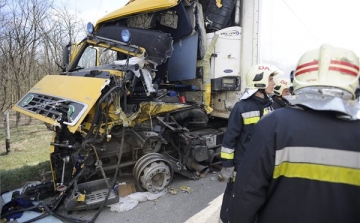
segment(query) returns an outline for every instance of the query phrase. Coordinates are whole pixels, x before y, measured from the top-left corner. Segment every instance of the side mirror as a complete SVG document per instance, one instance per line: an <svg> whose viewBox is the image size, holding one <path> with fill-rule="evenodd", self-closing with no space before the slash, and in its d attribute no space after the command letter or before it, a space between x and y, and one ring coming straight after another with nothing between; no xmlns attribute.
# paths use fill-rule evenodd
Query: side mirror
<svg viewBox="0 0 360 223"><path fill-rule="evenodd" d="M71 42L68 43L68 44L63 47L62 57L63 57L62 71L65 72L68 65L69 65L70 51L69 47L71 46Z"/></svg>

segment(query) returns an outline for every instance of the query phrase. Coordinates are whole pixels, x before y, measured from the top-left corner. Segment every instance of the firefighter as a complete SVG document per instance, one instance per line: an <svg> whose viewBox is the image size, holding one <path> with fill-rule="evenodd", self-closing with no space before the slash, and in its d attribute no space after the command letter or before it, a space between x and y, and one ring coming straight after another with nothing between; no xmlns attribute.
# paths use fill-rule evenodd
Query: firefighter
<svg viewBox="0 0 360 223"><path fill-rule="evenodd" d="M283 78L277 78L273 81L275 81L274 93L272 97L271 97L273 101L272 105L273 109L276 109L288 106L290 106L290 104L286 98L285 100L285 96L289 96L290 94L290 88L292 85L292 84L289 79Z"/></svg>
<svg viewBox="0 0 360 223"><path fill-rule="evenodd" d="M220 220L223 222L227 222L227 217L226 212L231 194L234 174L236 170L236 166L239 165L244 155L244 150L243 145L250 137L254 124L264 115L272 111L271 103L272 103L268 95L273 93L273 91L275 84L273 78L279 72L276 67L266 64L257 64L249 69L246 75L246 89L239 102L235 104L229 116L227 129L222 142L221 154L222 168L218 176L218 180L228 182L224 193L220 216Z"/></svg>
<svg viewBox="0 0 360 223"><path fill-rule="evenodd" d="M344 222L349 223L360 223L360 217L360 114L359 104L356 100L359 85L359 59L353 51L330 46L326 44L317 49L306 52L298 61L293 84L295 95L288 99L295 106L276 110L263 118L256 124L252 137L245 148L251 148L237 171L242 173L237 175L228 210L229 223L255 222L260 223L268 222L285 223L317 223L321 222L332 223Z"/></svg>

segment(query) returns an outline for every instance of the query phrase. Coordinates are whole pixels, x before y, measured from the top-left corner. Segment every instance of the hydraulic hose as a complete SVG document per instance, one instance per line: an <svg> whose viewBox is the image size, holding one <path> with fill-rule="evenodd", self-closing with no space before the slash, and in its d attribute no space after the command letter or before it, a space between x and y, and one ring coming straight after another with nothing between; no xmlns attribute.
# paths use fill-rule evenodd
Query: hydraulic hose
<svg viewBox="0 0 360 223"><path fill-rule="evenodd" d="M125 132L125 128L122 128L122 136L121 140L120 149L118 155L118 160L117 165L113 179L113 183L112 181L110 185L114 185L115 181L116 181L116 177L118 173L119 168L122 156L123 150L124 140ZM93 217L89 222L90 223L94 223L96 219L100 214L108 199L110 194L110 192L112 188L110 187L109 187L106 198L105 199L94 216ZM126 94L124 94L124 104L125 108L124 108L126 111L127 98Z"/></svg>

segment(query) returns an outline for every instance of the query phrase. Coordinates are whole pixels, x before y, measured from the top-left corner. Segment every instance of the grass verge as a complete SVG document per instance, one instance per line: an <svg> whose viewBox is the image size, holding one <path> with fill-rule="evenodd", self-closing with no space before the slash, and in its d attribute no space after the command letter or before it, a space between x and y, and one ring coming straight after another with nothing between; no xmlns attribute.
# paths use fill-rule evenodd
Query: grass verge
<svg viewBox="0 0 360 223"><path fill-rule="evenodd" d="M0 152L1 150L0 158L0 187L1 193L21 187L28 181L38 181L42 179L40 173L50 171L49 156L49 145L52 136L52 132L48 131L44 124L38 124L34 125L22 126L10 129L10 152L6 154L5 147L5 132L0 130Z"/></svg>
<svg viewBox="0 0 360 223"><path fill-rule="evenodd" d="M24 186L26 182L31 181L41 181L43 178L41 174L42 172L50 170L49 161L45 161L40 163L36 165L30 165L32 166L26 165L24 166L19 168L7 170L1 170L0 172L1 188L1 193L2 193L13 190L13 189L20 188Z"/></svg>

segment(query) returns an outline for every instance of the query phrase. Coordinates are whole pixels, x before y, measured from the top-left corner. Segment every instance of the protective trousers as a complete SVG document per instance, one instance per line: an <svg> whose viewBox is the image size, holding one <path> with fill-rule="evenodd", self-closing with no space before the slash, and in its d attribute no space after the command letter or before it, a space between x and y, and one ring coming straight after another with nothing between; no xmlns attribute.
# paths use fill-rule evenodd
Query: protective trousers
<svg viewBox="0 0 360 223"><path fill-rule="evenodd" d="M223 196L222 204L220 212L220 219L223 223L227 223L228 221L228 217L227 210L229 206L229 203L233 189L233 187L234 183L232 182L229 183L228 182Z"/></svg>

